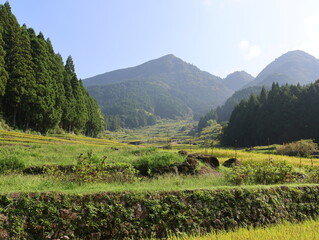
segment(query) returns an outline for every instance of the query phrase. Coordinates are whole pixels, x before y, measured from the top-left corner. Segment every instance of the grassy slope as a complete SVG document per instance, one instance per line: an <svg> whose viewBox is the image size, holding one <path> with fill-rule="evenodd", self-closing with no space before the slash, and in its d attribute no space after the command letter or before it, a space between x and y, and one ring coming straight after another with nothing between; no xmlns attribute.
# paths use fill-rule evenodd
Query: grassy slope
<svg viewBox="0 0 319 240"><path fill-rule="evenodd" d="M143 143L159 145L157 144L165 144L169 141L178 140L189 140L193 138L187 134L196 126L197 126L196 122L183 121L169 120L161 120L155 125L146 127L132 130L130 129L124 129L118 132L110 132L110 134L119 139L123 142L140 141Z"/></svg>
<svg viewBox="0 0 319 240"><path fill-rule="evenodd" d="M172 237L168 240L231 240L268 240L270 239L275 240L279 240L283 239L288 240L319 240L319 220L313 220L300 223L286 223L268 227L266 228L247 229L243 228L237 230L233 232L218 232L218 233L200 237L193 236L177 237Z"/></svg>
<svg viewBox="0 0 319 240"><path fill-rule="evenodd" d="M116 147L125 148L126 146L115 141L91 138L73 135L59 135L59 137L45 136L21 133L20 132L0 130L0 152L1 156L16 156L24 162L26 166L50 164L57 165L61 165L74 164L76 161L76 157L82 153L93 152L99 155L104 155L108 153L112 147Z"/></svg>
<svg viewBox="0 0 319 240"><path fill-rule="evenodd" d="M78 156L82 153L92 152L99 158L107 156L106 160L110 163L126 163L134 161L141 156L132 153L133 150L140 149L141 147L132 146L108 140L96 139L72 135L47 136L43 136L28 134L17 132L0 130L0 158L9 156L15 156L22 160L26 166L49 164L50 165L62 165L75 164ZM223 187L227 187L227 182L222 178L212 175L191 177L193 176L162 176L158 178L150 180L143 180L133 183L116 183L78 184L61 180L48 176L35 176L16 174L10 174L6 175L0 175L0 192L10 192L57 191L73 193L84 193L104 191L157 191L174 190L197 189L210 189ZM237 158L244 162L255 161L268 161L270 158L276 161L287 161L299 166L299 158L248 152L243 150L236 150ZM224 149L218 148L210 149L198 148L198 146L188 145L177 145L171 151L176 151L183 149L192 152L212 153L218 157L221 162L229 158L234 157L235 151L232 149ZM310 159L302 158L302 165L307 165L311 164ZM319 166L319 160L317 159L312 164ZM165 124L158 127L165 129Z"/></svg>

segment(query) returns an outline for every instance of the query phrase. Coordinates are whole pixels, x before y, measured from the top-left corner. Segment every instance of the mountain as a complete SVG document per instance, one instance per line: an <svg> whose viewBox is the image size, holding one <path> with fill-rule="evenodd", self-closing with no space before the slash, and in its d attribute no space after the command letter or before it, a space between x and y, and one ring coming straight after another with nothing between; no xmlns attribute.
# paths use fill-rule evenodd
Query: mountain
<svg viewBox="0 0 319 240"><path fill-rule="evenodd" d="M229 88L235 91L239 90L240 89L244 86L250 82L254 80L254 77L244 71L236 71L236 72L229 74L223 81L224 84Z"/></svg>
<svg viewBox="0 0 319 240"><path fill-rule="evenodd" d="M138 66L114 71L102 74L82 80L84 85L88 91L97 101L106 116L120 116L122 127L136 127L148 125L147 119L154 118L183 118L195 116L195 118L206 113L212 108L217 106L227 99L234 92L223 84L222 79L206 72L202 71L192 64L187 63L171 54L152 60Z"/></svg>
<svg viewBox="0 0 319 240"><path fill-rule="evenodd" d="M255 80L245 86L271 86L273 82L277 82L281 85L288 83L289 84L298 84L304 85L313 82L319 78L319 60L307 53L299 50L290 51L276 59L263 69L258 75Z"/></svg>

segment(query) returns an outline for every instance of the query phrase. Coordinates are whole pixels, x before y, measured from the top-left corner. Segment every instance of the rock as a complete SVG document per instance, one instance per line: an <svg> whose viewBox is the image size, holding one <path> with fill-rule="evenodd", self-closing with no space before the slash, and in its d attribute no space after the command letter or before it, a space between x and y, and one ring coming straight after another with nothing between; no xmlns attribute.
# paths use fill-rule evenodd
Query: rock
<svg viewBox="0 0 319 240"><path fill-rule="evenodd" d="M218 229L222 229L223 228L223 224L219 219L215 219L213 222L214 224L214 228Z"/></svg>
<svg viewBox="0 0 319 240"><path fill-rule="evenodd" d="M7 223L8 219L9 218L5 215L4 214L0 214L0 225L2 225L6 223Z"/></svg>
<svg viewBox="0 0 319 240"><path fill-rule="evenodd" d="M219 165L219 161L216 156L211 155L207 155L195 153L196 154L189 154L187 157L187 159L192 158L199 160L204 163L206 163L210 165L211 167L215 168L219 167L220 163Z"/></svg>
<svg viewBox="0 0 319 240"><path fill-rule="evenodd" d="M187 156L188 154L188 152L184 150L181 150L177 153L182 156Z"/></svg>
<svg viewBox="0 0 319 240"><path fill-rule="evenodd" d="M241 164L236 158L233 158L229 159L223 163L224 168L225 167L229 167L227 168L235 166L240 166Z"/></svg>
<svg viewBox="0 0 319 240"><path fill-rule="evenodd" d="M101 233L99 232L95 232L97 233L91 233L90 235L90 239L93 240L100 240L101 238Z"/></svg>
<svg viewBox="0 0 319 240"><path fill-rule="evenodd" d="M60 217L67 220L74 220L78 217L77 214L78 213L75 213L68 209L60 209Z"/></svg>
<svg viewBox="0 0 319 240"><path fill-rule="evenodd" d="M196 172L196 170L199 165L198 161L194 158L190 158L188 157L185 162L177 166L178 170L179 173L186 174L195 174Z"/></svg>
<svg viewBox="0 0 319 240"><path fill-rule="evenodd" d="M133 207L134 213L133 213L134 218L139 219L145 218L145 217L147 214L147 210L139 203L138 203L134 206Z"/></svg>

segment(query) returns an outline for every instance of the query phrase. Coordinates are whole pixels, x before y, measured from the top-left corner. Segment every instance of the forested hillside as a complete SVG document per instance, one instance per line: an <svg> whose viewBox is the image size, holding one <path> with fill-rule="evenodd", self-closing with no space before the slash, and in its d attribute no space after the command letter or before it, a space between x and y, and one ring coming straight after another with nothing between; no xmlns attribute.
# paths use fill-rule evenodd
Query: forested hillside
<svg viewBox="0 0 319 240"><path fill-rule="evenodd" d="M135 67L113 71L87 79L83 80L85 86L101 107L104 114L110 119L120 118L121 127L132 128L149 125L147 119L166 118L175 119L180 117L184 118L193 117L197 119L213 107L216 107L231 95L233 91L224 85L221 78L212 75L199 69L191 64L185 62L173 55L168 55L145 63ZM149 123L153 123L152 119Z"/></svg>
<svg viewBox="0 0 319 240"><path fill-rule="evenodd" d="M192 111L188 106L179 99L171 95L166 88L153 83L137 81L132 81L125 83L113 84L107 87L99 86L93 86L88 88L91 95L94 96L97 101L102 107L102 112L106 114L107 126L109 130L116 130L121 127L128 128L135 128L155 124L157 117L173 119L187 119L192 117Z"/></svg>
<svg viewBox="0 0 319 240"><path fill-rule="evenodd" d="M104 121L103 116L98 106L95 101L87 92L77 77L71 55L67 60L65 66L60 55L55 53L50 40L45 38L41 31L37 36L33 29L26 26L27 25L20 26L15 16L12 14L10 5L7 1L4 5L0 5L0 111L3 119L12 126L21 129L30 129L44 133L52 129L61 128L67 131L79 133L83 133L87 135L94 136L104 128Z"/></svg>
<svg viewBox="0 0 319 240"><path fill-rule="evenodd" d="M227 100L222 106L218 107L217 106L216 112L218 117L217 118L218 122L229 121L231 114L237 104L242 100L247 98L247 100L252 93L257 94L259 94L262 88L263 87L257 86L253 87L250 87L240 90L237 91L229 98ZM265 88L268 89L268 88L269 87Z"/></svg>
<svg viewBox="0 0 319 240"><path fill-rule="evenodd" d="M219 122L229 121L231 115L235 107L241 100L246 99L248 100L249 96L253 93L258 95L263 87L266 89L270 89L274 81L280 85L289 84L297 84L304 85L313 82L319 78L319 60L307 53L299 50L291 51L284 54L279 57L266 66L257 76L254 80L252 76L244 72L236 72L227 76L223 81L230 88L236 90L239 86L244 88L237 90L231 97L227 99L225 103L215 109L218 123ZM208 112L201 120L201 125L205 126L204 119L210 120L211 112ZM248 83L243 87L244 82ZM197 129L201 129L200 125Z"/></svg>
<svg viewBox="0 0 319 240"><path fill-rule="evenodd" d="M198 121L197 131L200 132L206 127L209 126L209 122L210 120L214 120L220 123L229 121L231 114L235 107L239 104L241 100L246 99L248 99L252 93L257 94L259 94L262 88L263 87L256 86L254 87L250 87L240 90L237 91L229 98L227 100L223 105L218 107L215 109L213 109L200 118L199 123Z"/></svg>
<svg viewBox="0 0 319 240"><path fill-rule="evenodd" d="M269 92L263 88L259 96L252 94L248 100L243 100L237 105L232 113L228 126L224 131L222 139L223 144L229 146L246 146L265 145L269 143L282 143L289 142L301 139L312 139L319 141L319 86L319 80L314 83L306 86L295 85L289 85L279 86L278 82L273 84Z"/></svg>

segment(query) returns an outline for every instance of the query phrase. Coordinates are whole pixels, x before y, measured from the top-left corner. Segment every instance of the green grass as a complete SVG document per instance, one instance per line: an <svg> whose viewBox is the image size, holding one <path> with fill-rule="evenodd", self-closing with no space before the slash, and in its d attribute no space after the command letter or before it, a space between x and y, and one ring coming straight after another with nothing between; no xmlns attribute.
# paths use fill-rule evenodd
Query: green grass
<svg viewBox="0 0 319 240"><path fill-rule="evenodd" d="M225 186L228 184L221 178L210 176L183 176L169 175L159 176L158 178L146 179L142 179L139 181L132 183L121 183L117 182L111 183L96 183L80 184L68 181L60 180L56 178L47 176L33 175L9 174L9 175L0 175L0 193L25 192L46 192L53 191L71 193L83 193L106 192L137 191L171 191L184 190L207 189L212 189L219 187Z"/></svg>
<svg viewBox="0 0 319 240"><path fill-rule="evenodd" d="M156 178L148 179L144 179L131 183L121 183L117 182L109 183L86 183L80 184L75 182L67 181L57 178L48 176L34 175L9 174L7 175L0 175L0 193L27 192L52 192L50 191L58 192L80 194L88 193L107 192L142 191L140 192L151 191L173 191L188 190L205 189L209 190L222 189L245 188L268 188L282 185L252 185L232 186L222 178L212 175L190 176L163 175ZM305 185L309 186L317 184L284 184L290 186L298 186Z"/></svg>
<svg viewBox="0 0 319 240"><path fill-rule="evenodd" d="M269 161L269 157L274 161L286 161L298 167L301 159L302 165L311 165L311 160L306 158L290 157L264 153L256 153L243 150L225 149L221 148L207 149L192 146L192 149L188 149L188 145L179 144L179 149L163 150L153 147L145 147L133 146L108 140L88 138L83 136L67 135L44 136L28 134L17 132L0 130L0 161L3 159L13 160L18 163L17 168L23 165L26 167L41 165L75 165L81 153L85 155L89 152L92 152L95 159L101 159L106 156L105 162L111 164L131 164L140 162L144 162L156 166L169 164L184 161L184 158L178 156L176 153L180 148L192 152L200 152L206 154L213 154L217 156L221 163L235 155L242 163ZM230 185L222 177L213 175L207 176L163 176L153 179L147 179L133 183L106 183L84 184L80 185L73 182L60 180L49 176L30 176L18 174L8 174L4 175L0 175L0 192L17 192L22 191L27 192L40 191L85 192L108 191L165 191L195 189L213 189L219 187L226 187ZM319 166L319 159L313 159L313 165ZM165 123L160 127L166 127Z"/></svg>
<svg viewBox="0 0 319 240"><path fill-rule="evenodd" d="M310 221L306 221L302 223L287 223L271 226L264 228L251 228L249 229L241 228L232 232L219 232L204 236L200 237L201 236L170 237L169 240L319 240L319 220L312 220Z"/></svg>

